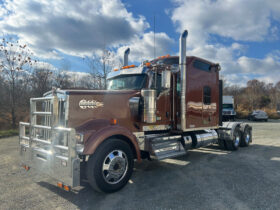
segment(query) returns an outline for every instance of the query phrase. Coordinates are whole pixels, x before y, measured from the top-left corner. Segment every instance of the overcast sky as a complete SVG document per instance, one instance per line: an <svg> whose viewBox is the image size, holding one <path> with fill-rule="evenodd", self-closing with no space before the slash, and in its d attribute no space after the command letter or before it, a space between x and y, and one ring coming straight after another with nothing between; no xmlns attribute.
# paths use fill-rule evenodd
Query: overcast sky
<svg viewBox="0 0 280 210"><path fill-rule="evenodd" d="M42 61L48 62L58 68L65 62L70 62L71 71L87 71L86 66L82 58L86 56L91 56L101 51L105 47L122 56L125 47L131 47L130 61L131 63L153 58L154 16L156 21L156 56L168 54L178 54L178 39L181 32L187 28L189 32L187 54L201 57L221 64L222 73L228 82L232 84L243 85L249 80L254 78L268 82L276 82L280 80L280 0L121 0L85 0L81 1L73 0L0 0L1 7L0 12L0 27L3 34L12 35L29 46L38 58Z"/></svg>

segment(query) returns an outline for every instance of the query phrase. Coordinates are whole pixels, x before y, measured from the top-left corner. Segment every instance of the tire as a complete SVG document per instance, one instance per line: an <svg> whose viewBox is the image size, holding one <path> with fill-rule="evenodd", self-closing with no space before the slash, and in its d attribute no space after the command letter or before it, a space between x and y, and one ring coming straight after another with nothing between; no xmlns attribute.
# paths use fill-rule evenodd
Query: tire
<svg viewBox="0 0 280 210"><path fill-rule="evenodd" d="M241 132L241 141L240 145L241 147L245 147L249 146L249 145L252 140L252 132L249 126L247 125L246 124L243 130L243 132Z"/></svg>
<svg viewBox="0 0 280 210"><path fill-rule="evenodd" d="M233 133L233 140L226 140L225 143L226 141L226 146L227 150L229 150L233 151L238 149L240 145L241 141L241 133L239 127L236 127Z"/></svg>
<svg viewBox="0 0 280 210"><path fill-rule="evenodd" d="M94 154L90 156L87 165L87 178L90 184L93 189L99 192L111 193L119 190L125 186L132 175L134 162L133 156L133 152L131 148L125 141L118 139L107 139L98 147Z"/></svg>

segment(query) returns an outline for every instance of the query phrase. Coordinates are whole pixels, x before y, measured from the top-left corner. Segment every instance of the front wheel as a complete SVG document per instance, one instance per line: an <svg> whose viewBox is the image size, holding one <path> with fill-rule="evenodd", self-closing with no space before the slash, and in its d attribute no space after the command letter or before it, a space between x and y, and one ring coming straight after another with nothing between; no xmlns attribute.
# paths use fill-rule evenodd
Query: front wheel
<svg viewBox="0 0 280 210"><path fill-rule="evenodd" d="M118 139L106 139L97 149L93 155L91 155L87 163L87 177L90 184L96 191L102 191L107 193L111 193L119 190L125 186L130 178L132 174L134 162L133 157L133 153L131 148L125 141Z"/></svg>

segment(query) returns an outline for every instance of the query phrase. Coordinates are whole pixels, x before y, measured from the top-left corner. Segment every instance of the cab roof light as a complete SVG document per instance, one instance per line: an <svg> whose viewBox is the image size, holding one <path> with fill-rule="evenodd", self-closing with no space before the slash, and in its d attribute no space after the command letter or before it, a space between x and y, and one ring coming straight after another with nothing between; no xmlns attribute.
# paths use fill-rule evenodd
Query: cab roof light
<svg viewBox="0 0 280 210"><path fill-rule="evenodd" d="M130 65L126 66L123 66L122 69L126 69L135 67L135 65Z"/></svg>
<svg viewBox="0 0 280 210"><path fill-rule="evenodd" d="M166 58L171 56L168 54L167 55L161 56L160 56L156 59L161 59Z"/></svg>
<svg viewBox="0 0 280 210"><path fill-rule="evenodd" d="M144 64L147 66L150 66L151 64L152 63L148 62Z"/></svg>

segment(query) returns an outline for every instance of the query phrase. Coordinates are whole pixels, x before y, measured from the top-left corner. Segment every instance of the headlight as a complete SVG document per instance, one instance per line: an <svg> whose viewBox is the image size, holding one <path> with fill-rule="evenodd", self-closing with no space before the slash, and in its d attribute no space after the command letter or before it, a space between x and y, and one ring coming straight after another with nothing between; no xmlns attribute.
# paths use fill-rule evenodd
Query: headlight
<svg viewBox="0 0 280 210"><path fill-rule="evenodd" d="M83 139L84 135L80 133L77 133L76 135L76 139L77 143L82 144L83 144Z"/></svg>

